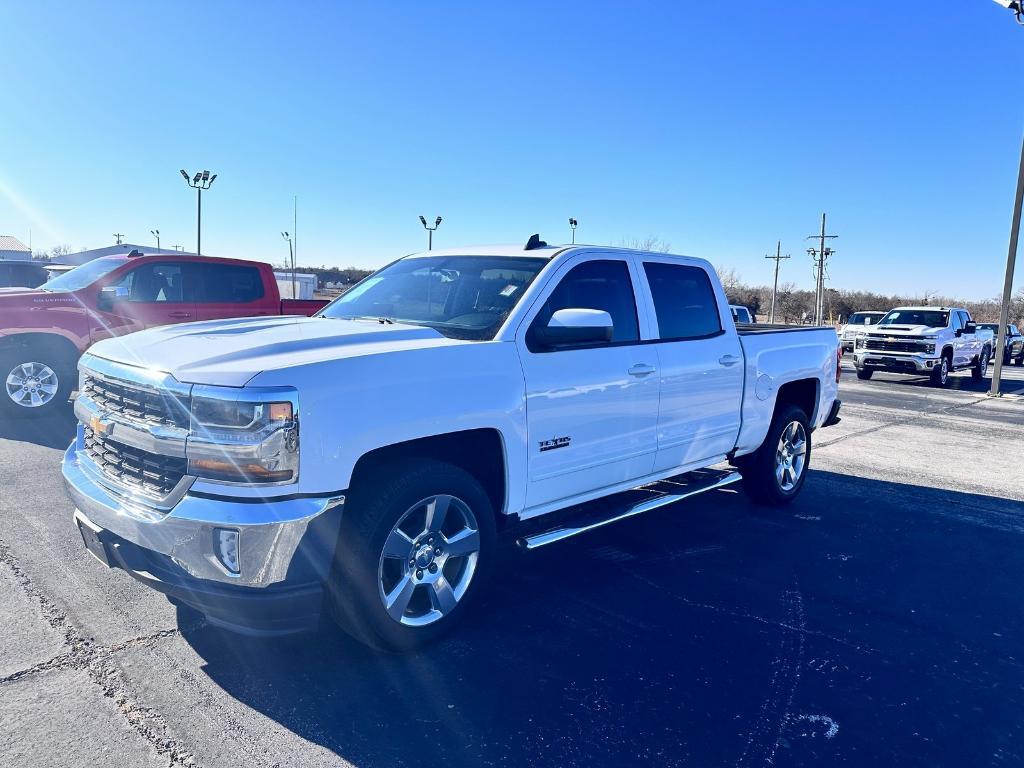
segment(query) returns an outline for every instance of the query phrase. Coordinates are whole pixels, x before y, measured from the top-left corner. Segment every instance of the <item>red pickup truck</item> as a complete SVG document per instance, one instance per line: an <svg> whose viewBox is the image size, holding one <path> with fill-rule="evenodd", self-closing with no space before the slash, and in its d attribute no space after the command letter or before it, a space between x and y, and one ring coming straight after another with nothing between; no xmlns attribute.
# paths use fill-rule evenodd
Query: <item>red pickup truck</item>
<svg viewBox="0 0 1024 768"><path fill-rule="evenodd" d="M134 251L130 254L98 258L47 282L38 289L0 288L0 417L47 413L65 404L77 381L77 359L92 344L107 337L122 335L154 326L201 320L271 315L311 315L326 305L326 301L282 299L270 264L239 260L193 256L145 255Z"/></svg>

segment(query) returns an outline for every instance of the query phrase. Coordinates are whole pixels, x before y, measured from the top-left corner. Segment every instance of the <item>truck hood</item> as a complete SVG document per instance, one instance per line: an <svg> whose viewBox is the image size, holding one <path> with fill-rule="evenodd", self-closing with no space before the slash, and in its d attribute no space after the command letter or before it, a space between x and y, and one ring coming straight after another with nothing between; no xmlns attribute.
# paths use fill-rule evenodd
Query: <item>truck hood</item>
<svg viewBox="0 0 1024 768"><path fill-rule="evenodd" d="M471 343L448 338L432 328L399 324L381 324L375 321L296 317L258 317L208 321L155 328L99 342L89 350L90 354L115 362L167 373L182 383L205 384L241 387L261 372L360 355L378 354L411 349Z"/></svg>
<svg viewBox="0 0 1024 768"><path fill-rule="evenodd" d="M932 327L921 325L890 325L883 328L874 326L866 332L872 336L911 336L934 335L946 329L943 327Z"/></svg>

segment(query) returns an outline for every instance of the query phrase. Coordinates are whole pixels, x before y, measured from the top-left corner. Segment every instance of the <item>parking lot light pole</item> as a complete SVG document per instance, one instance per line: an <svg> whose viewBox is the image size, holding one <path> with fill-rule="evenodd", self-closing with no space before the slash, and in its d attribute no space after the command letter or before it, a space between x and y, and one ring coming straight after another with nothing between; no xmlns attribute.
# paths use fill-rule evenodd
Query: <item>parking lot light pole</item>
<svg viewBox="0 0 1024 768"><path fill-rule="evenodd" d="M153 234L156 240L157 246L157 250L160 251L160 231L157 229L151 230L151 234Z"/></svg>
<svg viewBox="0 0 1024 768"><path fill-rule="evenodd" d="M296 266L293 245L293 239L289 232L282 230L281 234L284 240L288 241L289 251L289 264L291 269L292 279L292 294L291 298L295 299L298 298L296 294Z"/></svg>
<svg viewBox="0 0 1024 768"><path fill-rule="evenodd" d="M437 216L433 227L428 226L424 216L420 215L419 218L423 226L428 232L428 251L432 249L432 235L434 231L436 231L442 221L442 216Z"/></svg>
<svg viewBox="0 0 1024 768"><path fill-rule="evenodd" d="M570 217L568 221L571 229L572 237L572 244L575 244L575 233L578 222L576 218Z"/></svg>
<svg viewBox="0 0 1024 768"><path fill-rule="evenodd" d="M218 174L211 174L209 170L204 170L195 174L191 179L185 170L181 168L180 172L189 186L197 189L197 247L196 251L197 255L201 255L201 201L202 191L210 188Z"/></svg>

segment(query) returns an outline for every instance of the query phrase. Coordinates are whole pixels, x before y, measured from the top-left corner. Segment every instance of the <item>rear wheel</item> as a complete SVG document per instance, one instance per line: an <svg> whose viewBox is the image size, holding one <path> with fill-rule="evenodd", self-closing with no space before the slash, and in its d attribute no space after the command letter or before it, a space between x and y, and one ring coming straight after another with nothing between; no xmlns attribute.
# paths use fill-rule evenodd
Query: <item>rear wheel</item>
<svg viewBox="0 0 1024 768"><path fill-rule="evenodd" d="M18 348L0 353L0 413L13 417L41 416L53 413L66 404L74 387L75 375L74 364L49 352Z"/></svg>
<svg viewBox="0 0 1024 768"><path fill-rule="evenodd" d="M975 364L972 368L971 374L973 379L978 380L984 379L987 374L989 361L989 352L986 348L981 355L980 354Z"/></svg>
<svg viewBox="0 0 1024 768"><path fill-rule="evenodd" d="M362 642L384 650L408 650L433 641L457 624L468 606L482 590L493 564L496 546L494 510L485 491L474 477L457 466L434 461L390 465L386 471L363 479L347 503L328 590L335 618L344 630Z"/></svg>
<svg viewBox="0 0 1024 768"><path fill-rule="evenodd" d="M930 376L931 384L937 387L944 387L948 384L950 368L949 359L949 355L943 355L938 365L932 371Z"/></svg>
<svg viewBox="0 0 1024 768"><path fill-rule="evenodd" d="M756 503L779 506L790 503L800 491L805 481L811 454L811 434L807 416L802 409L793 405L785 405L775 414L764 441L757 451L738 460L737 465L743 477L744 487Z"/></svg>
<svg viewBox="0 0 1024 768"><path fill-rule="evenodd" d="M874 371L870 369L861 369L857 371L857 378L861 380L870 380L872 377Z"/></svg>

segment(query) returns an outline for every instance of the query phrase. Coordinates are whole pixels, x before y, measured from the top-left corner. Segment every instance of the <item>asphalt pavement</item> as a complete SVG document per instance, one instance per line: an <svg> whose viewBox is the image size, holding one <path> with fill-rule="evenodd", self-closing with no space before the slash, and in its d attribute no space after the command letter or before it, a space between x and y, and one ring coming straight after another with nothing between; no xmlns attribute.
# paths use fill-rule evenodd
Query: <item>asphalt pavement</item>
<svg viewBox="0 0 1024 768"><path fill-rule="evenodd" d="M867 383L844 371L842 423L816 433L811 475L799 501L782 511L754 507L736 487L659 510L532 553L506 550L487 598L451 638L413 655L374 654L331 629L292 640L256 641L221 632L117 572L104 570L81 546L60 481L59 459L75 428L70 412L42 422L0 423L0 766L421 766L426 765L665 766L1014 766L1024 764L1024 589L1024 369L1014 368L998 400L985 397L986 385L957 374L950 390L937 391L921 379L880 374Z"/></svg>

